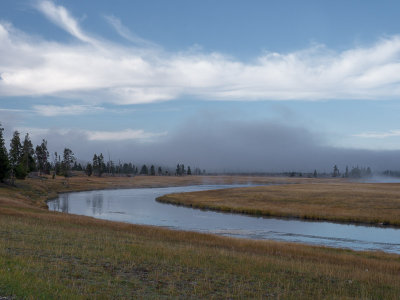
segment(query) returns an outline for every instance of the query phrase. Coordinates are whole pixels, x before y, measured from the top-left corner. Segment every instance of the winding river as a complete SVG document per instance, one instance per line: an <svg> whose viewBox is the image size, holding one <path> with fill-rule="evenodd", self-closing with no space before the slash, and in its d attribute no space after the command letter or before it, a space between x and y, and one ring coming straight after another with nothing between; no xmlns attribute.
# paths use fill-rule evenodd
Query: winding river
<svg viewBox="0 0 400 300"><path fill-rule="evenodd" d="M139 224L161 226L177 230L194 231L241 238L258 239L265 239L300 243L358 250L377 250L400 254L400 229L359 225L340 224L329 222L321 222L246 216L237 214L222 213L189 208L156 202L156 198L165 194L237 187L241 187L244 185L201 185L160 188L145 188L110 190L102 190L61 194L57 199L48 202L49 209L54 211L89 216L102 219Z"/></svg>

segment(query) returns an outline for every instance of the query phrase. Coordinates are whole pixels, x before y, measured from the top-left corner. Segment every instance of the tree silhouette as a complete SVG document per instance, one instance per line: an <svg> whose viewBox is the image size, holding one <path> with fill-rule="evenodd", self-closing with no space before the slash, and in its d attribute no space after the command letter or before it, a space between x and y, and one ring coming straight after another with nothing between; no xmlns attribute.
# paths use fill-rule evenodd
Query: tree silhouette
<svg viewBox="0 0 400 300"><path fill-rule="evenodd" d="M39 173L47 173L48 165L48 161L49 153L47 149L47 141L43 139L41 145L36 146L35 152Z"/></svg>
<svg viewBox="0 0 400 300"><path fill-rule="evenodd" d="M0 181L3 182L5 178L7 178L9 174L10 168L10 167L7 150L5 146L5 143L3 135L4 128L0 127ZM1 122L0 125L1 127Z"/></svg>
<svg viewBox="0 0 400 300"><path fill-rule="evenodd" d="M140 174L144 175L148 175L148 167L145 165L143 165L141 169Z"/></svg>

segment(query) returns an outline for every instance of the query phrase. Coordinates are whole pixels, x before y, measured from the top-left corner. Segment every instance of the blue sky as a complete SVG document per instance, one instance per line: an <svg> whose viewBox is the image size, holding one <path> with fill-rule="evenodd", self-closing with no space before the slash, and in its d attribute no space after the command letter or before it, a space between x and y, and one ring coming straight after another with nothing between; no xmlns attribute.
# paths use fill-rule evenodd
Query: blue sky
<svg viewBox="0 0 400 300"><path fill-rule="evenodd" d="M30 132L33 139L57 133L68 141L68 133L78 131L89 141L111 141L130 140L144 144L174 135L193 120L207 122L207 116L228 121L251 123L263 122L304 129L317 137L319 146L376 150L400 150L400 62L400 24L398 20L399 1L111 1L61 1L1 0L0 8L0 117L6 129Z"/></svg>

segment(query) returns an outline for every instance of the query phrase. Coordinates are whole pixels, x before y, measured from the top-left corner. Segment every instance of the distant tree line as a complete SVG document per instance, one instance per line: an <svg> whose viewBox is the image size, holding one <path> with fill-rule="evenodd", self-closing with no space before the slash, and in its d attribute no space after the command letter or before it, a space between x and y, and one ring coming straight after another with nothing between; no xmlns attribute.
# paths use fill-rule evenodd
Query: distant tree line
<svg viewBox="0 0 400 300"><path fill-rule="evenodd" d="M382 174L386 176L395 177L400 177L400 171L386 170L382 173Z"/></svg>
<svg viewBox="0 0 400 300"><path fill-rule="evenodd" d="M116 163L109 159L106 163L102 153L98 154L94 154L92 161L84 165L78 163L71 149L65 147L62 155L54 151L54 159L50 163L50 156L47 147L47 142L44 138L41 143L34 148L34 147L27 132L22 143L19 131L14 131L10 144L9 152L7 150L3 134L4 130L0 123L0 181L4 182L5 179L9 179L13 185L15 179L24 179L30 172L37 172L38 176L44 174L56 176L56 175L68 177L72 176L72 171L79 171L84 172L89 176L95 175L100 177L104 174L113 176L118 175L130 176L135 175L148 175L152 176L173 175L179 176L192 175L192 171L189 165L186 170L183 164L178 164L176 172L171 172L168 168L152 165L149 167L144 164L140 169L132 163L120 162ZM204 169L202 173L199 168L195 168L194 175L201 175L206 173Z"/></svg>
<svg viewBox="0 0 400 300"><path fill-rule="evenodd" d="M371 177L372 175L372 171L370 167L358 167L360 166L352 167L350 171L348 166L346 166L344 174L343 172L342 174L337 166L338 165L334 165L332 172L333 173L318 173L316 169L315 171L311 173L295 172L290 172L280 173L282 174L289 177L300 177L315 178L320 177L324 178L331 177L354 178L360 178ZM384 173L385 175L385 172L393 172L391 171L385 171ZM399 178L400 176L400 172L398 172Z"/></svg>
<svg viewBox="0 0 400 300"><path fill-rule="evenodd" d="M345 171L342 175L339 170L335 164L334 168L333 177L339 177L340 175L344 178L360 178L371 177L372 175L372 171L370 167L358 167L360 166L352 167L353 168L349 171L348 165L347 167L346 165ZM335 171L336 169L336 173Z"/></svg>

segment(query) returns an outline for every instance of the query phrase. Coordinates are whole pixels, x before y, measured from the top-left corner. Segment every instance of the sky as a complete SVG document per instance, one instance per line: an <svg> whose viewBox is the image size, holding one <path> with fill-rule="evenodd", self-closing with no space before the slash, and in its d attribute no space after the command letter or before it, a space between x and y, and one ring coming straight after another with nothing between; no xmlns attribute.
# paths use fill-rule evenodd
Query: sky
<svg viewBox="0 0 400 300"><path fill-rule="evenodd" d="M0 5L0 118L8 144L13 131L18 130L23 137L28 131L35 144L46 138L51 152L70 147L80 160L90 160L94 153L109 153L112 159L148 163L152 162L171 166L179 162L217 171L264 171L315 170L328 171L337 163L342 170L347 165L371 166L377 170L400 168L400 24L399 19L400 1L213 1L209 0L133 1L71 1L1 0Z"/></svg>

